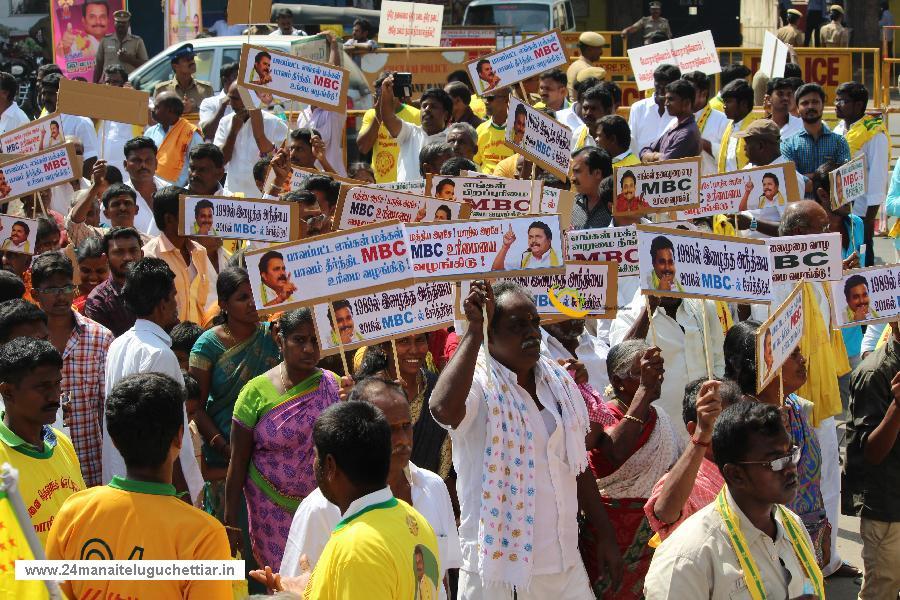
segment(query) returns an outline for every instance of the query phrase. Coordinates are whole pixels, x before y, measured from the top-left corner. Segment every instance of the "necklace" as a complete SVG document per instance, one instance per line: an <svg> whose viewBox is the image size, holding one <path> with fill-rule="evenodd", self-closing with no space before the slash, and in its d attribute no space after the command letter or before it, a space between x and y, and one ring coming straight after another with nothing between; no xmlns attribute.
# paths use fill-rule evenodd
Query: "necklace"
<svg viewBox="0 0 900 600"><path fill-rule="evenodd" d="M288 385L286 376L287 374L287 370L286 366L284 362L282 362L279 371L281 381L285 394L290 388Z"/></svg>
<svg viewBox="0 0 900 600"><path fill-rule="evenodd" d="M227 340L230 342L231 346L235 346L235 340L229 326L228 325L227 321L222 324L222 329L223 333L227 336Z"/></svg>

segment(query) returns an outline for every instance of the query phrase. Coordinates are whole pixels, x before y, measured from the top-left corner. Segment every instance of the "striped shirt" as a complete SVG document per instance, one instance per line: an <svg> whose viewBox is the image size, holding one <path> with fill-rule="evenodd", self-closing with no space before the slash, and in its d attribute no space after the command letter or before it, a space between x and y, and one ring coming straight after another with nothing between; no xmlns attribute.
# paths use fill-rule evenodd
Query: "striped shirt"
<svg viewBox="0 0 900 600"><path fill-rule="evenodd" d="M835 161L838 165L850 160L850 151L847 141L841 136L831 131L823 121L821 132L818 139L814 139L805 129L781 141L781 154L795 163L798 173L805 175L813 172L820 166L829 160Z"/></svg>

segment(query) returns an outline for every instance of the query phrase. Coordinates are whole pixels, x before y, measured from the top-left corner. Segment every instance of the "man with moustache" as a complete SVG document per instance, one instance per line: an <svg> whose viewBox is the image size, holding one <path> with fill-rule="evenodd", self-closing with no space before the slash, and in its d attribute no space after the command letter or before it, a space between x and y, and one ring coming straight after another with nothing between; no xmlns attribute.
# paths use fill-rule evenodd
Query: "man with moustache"
<svg viewBox="0 0 900 600"><path fill-rule="evenodd" d="M675 278L676 272L676 264L674 258L674 247L671 241L664 236L658 236L651 241L650 253L653 269L649 276L649 280L645 283L645 287L656 290L685 292L682 287Z"/></svg>
<svg viewBox="0 0 900 600"><path fill-rule="evenodd" d="M648 98L643 98L632 105L629 113L628 122L631 133L631 150L636 154L656 141L666 129L672 118L667 112L665 106L665 91L667 85L677 80L682 76L679 67L669 64L664 64L657 66L653 73L654 83L654 95Z"/></svg>
<svg viewBox="0 0 900 600"><path fill-rule="evenodd" d="M724 409L714 424L712 440L713 456L726 484L714 501L688 518L656 550L643 586L647 600L675 598L725 598L735 590L754 589L759 597L803 599L825 597L822 574L816 562L811 540L800 518L784 506L795 497L798 487L797 465L800 458L799 448L793 447L778 407L756 402L743 401Z"/></svg>
<svg viewBox="0 0 900 600"><path fill-rule="evenodd" d="M134 229L129 227L114 227L103 236L103 251L109 262L110 277L91 291L85 303L84 314L107 328L117 337L123 334L134 325L136 317L124 302L123 291L129 266L143 258L141 235Z"/></svg>
<svg viewBox="0 0 900 600"><path fill-rule="evenodd" d="M125 10L118 10L113 14L114 20L114 33L106 34L104 25L104 35L100 42L100 47L97 53L93 79L94 83L99 83L104 75L106 66L119 65L129 74L148 60L148 54L144 42L141 37L130 34L130 25L131 13Z"/></svg>
<svg viewBox="0 0 900 600"><path fill-rule="evenodd" d="M781 154L787 159L794 162L798 172L810 180L816 170L829 159L840 165L851 159L848 143L844 137L830 130L822 120L823 110L826 96L823 87L814 83L806 83L795 92L794 96L800 115L803 120L803 131L781 141Z"/></svg>
<svg viewBox="0 0 900 600"><path fill-rule="evenodd" d="M130 139L123 147L125 158L123 165L127 174L124 179L124 183L136 191L135 201L137 208L134 220L134 227L143 234L152 236L158 235L159 231L154 222L152 210L154 193L167 185L166 181L156 175L157 163L157 144L147 136L141 136Z"/></svg>
<svg viewBox="0 0 900 600"><path fill-rule="evenodd" d="M173 92L184 101L183 113L193 113L197 111L202 101L214 95L213 87L207 82L198 80L193 77L196 72L195 52L192 44L188 43L181 46L169 54L170 63L174 74L172 79L158 83L154 88L151 95L155 98L161 93L167 91Z"/></svg>
<svg viewBox="0 0 900 600"><path fill-rule="evenodd" d="M334 318L329 313L329 319L332 328L331 337L331 341L334 346L338 344L338 336L340 339L340 343L346 344L356 341L361 341L363 338L361 334L355 331L355 325L351 306L348 300L340 300L332 303Z"/></svg>
<svg viewBox="0 0 900 600"><path fill-rule="evenodd" d="M879 316L874 310L870 309L870 303L867 280L863 275L857 274L848 278L844 285L844 294L847 305L846 312L846 318L848 322L860 321L870 318L878 318Z"/></svg>
<svg viewBox="0 0 900 600"><path fill-rule="evenodd" d="M214 217L214 208L211 201L205 199L197 202L194 209L195 223L195 232L199 235L217 235L213 229Z"/></svg>
<svg viewBox="0 0 900 600"><path fill-rule="evenodd" d="M510 249L517 239L510 225L502 240L502 245L494 259L491 269L496 271L507 270L532 269L537 268L562 266L562 259L552 247L552 231L544 222L536 221L528 226L528 249L518 255L507 258Z"/></svg>
<svg viewBox="0 0 900 600"><path fill-rule="evenodd" d="M188 180L188 157L192 149L203 142L199 128L184 118L185 104L173 91L163 91L156 96L152 116L157 123L147 128L144 135L154 141L157 147L157 164L156 173L162 180L184 188Z"/></svg>
<svg viewBox="0 0 900 600"><path fill-rule="evenodd" d="M260 288L261 299L264 306L276 305L291 301L294 293L297 289L296 285L290 281L290 273L286 271L283 255L275 250L264 253L259 262L260 279L264 285ZM270 298L267 288L275 293L274 297Z"/></svg>
<svg viewBox="0 0 900 600"><path fill-rule="evenodd" d="M254 58L254 65L253 67L254 73L251 77L251 82L261 86L272 82L271 71L271 55L265 51L259 51Z"/></svg>

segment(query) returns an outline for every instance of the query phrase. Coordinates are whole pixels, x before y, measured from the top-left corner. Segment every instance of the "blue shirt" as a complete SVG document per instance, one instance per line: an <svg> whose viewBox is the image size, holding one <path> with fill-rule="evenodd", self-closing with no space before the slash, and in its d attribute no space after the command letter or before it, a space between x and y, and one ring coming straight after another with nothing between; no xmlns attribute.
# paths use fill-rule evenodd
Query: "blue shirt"
<svg viewBox="0 0 900 600"><path fill-rule="evenodd" d="M783 140L780 147L782 155L796 164L797 172L805 176L813 172L827 161L831 160L840 165L850 160L850 152L848 144L843 136L833 133L823 121L819 137L816 141L805 129Z"/></svg>
<svg viewBox="0 0 900 600"><path fill-rule="evenodd" d="M807 13L814 11L824 12L825 4L824 0L809 0L807 7Z"/></svg>
<svg viewBox="0 0 900 600"><path fill-rule="evenodd" d="M863 221L859 216L851 214L843 219L842 226L851 234L849 246L841 248L842 259L846 259L854 252L858 253L860 265L865 265L865 254L860 249L865 242L864 238ZM854 357L861 355L861 347L863 339L863 333L862 326L855 326L841 329L844 343L848 357Z"/></svg>
<svg viewBox="0 0 900 600"><path fill-rule="evenodd" d="M195 131L193 135L186 151L183 167L177 180L169 183L181 187L187 187L188 179L189 164L188 157L192 149L203 142L202 137ZM167 133L163 128L161 124L158 123L147 128L144 134L155 142L159 149Z"/></svg>

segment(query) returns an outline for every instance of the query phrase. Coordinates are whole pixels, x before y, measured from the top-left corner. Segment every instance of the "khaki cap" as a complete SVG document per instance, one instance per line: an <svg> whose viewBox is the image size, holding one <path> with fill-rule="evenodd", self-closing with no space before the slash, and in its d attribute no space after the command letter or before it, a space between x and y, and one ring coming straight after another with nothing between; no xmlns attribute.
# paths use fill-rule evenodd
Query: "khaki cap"
<svg viewBox="0 0 900 600"><path fill-rule="evenodd" d="M604 35L592 31L588 31L581 34L578 41L581 44L592 47L601 47L607 44Z"/></svg>
<svg viewBox="0 0 900 600"><path fill-rule="evenodd" d="M605 69L598 67L588 67L578 72L575 78L575 82L579 83L593 77L600 79L605 79L606 75Z"/></svg>
<svg viewBox="0 0 900 600"><path fill-rule="evenodd" d="M786 11L788 15L794 15L800 17L804 16L803 15L799 10L791 8Z"/></svg>
<svg viewBox="0 0 900 600"><path fill-rule="evenodd" d="M125 22L130 21L131 17L131 13L126 10L118 10L113 13L114 21L119 22Z"/></svg>
<svg viewBox="0 0 900 600"><path fill-rule="evenodd" d="M774 141L780 140L780 129L776 123L770 119L758 119L751 123L747 129L731 134L736 138L749 138L753 137L773 140Z"/></svg>
<svg viewBox="0 0 900 600"><path fill-rule="evenodd" d="M844 10L842 6L835 4L830 7L829 11L832 12L837 12L843 15L844 14Z"/></svg>

